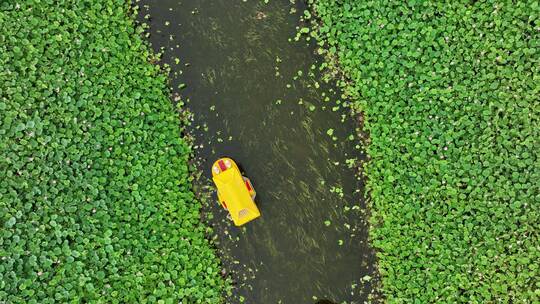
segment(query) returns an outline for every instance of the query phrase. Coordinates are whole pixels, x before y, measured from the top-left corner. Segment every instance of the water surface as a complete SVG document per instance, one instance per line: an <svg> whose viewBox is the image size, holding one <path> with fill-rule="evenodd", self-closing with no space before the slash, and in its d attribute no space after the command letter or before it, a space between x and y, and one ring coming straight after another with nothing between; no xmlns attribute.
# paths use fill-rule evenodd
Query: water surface
<svg viewBox="0 0 540 304"><path fill-rule="evenodd" d="M346 166L347 159L362 159L356 141L348 138L355 130L354 119L345 117L346 110L332 110L340 96L336 88L322 82L317 68L321 63L312 43L288 41L295 35L304 7L300 2L292 4L287 0L272 0L267 4L257 1L223 0L156 0L141 2L141 18L147 14L151 34L149 39L155 49L164 48L163 61L172 66L171 84L194 114L192 130L205 177L209 178L211 164L219 157L228 156L236 160L251 180L257 192L257 203L263 216L240 229L233 226L226 213L215 201L215 194L204 210L214 216L207 219L217 235L215 240L226 271L234 281L234 296L227 299L227 303L239 303L242 297L246 303L315 303L323 298L338 303L364 303L371 289L374 255L367 243L367 229L362 194L363 185L355 176L355 171ZM176 89L186 82L187 88Z"/></svg>

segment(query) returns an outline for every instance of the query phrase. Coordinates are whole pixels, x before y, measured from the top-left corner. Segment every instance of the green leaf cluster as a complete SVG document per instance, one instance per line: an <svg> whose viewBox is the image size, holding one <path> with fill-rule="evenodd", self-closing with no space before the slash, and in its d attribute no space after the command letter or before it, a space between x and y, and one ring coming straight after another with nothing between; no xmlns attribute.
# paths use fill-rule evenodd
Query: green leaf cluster
<svg viewBox="0 0 540 304"><path fill-rule="evenodd" d="M199 221L200 205L191 190L188 168L189 145L181 138L181 123L168 98L167 80L159 66L150 63L152 55L140 36L141 30L132 22L130 1L121 0L99 1L8 1L0 1L0 156L0 302L13 303L179 303L219 303L226 282L221 278L219 262L205 237L206 228Z"/></svg>
<svg viewBox="0 0 540 304"><path fill-rule="evenodd" d="M538 1L398 1L310 0L310 4L317 19L316 37L330 67L342 71L345 77L340 81L349 97L364 114L366 131L371 135L368 151L371 160L365 165L372 208L370 237L377 251L383 290L389 302L448 303L535 303L540 301L540 8Z"/></svg>

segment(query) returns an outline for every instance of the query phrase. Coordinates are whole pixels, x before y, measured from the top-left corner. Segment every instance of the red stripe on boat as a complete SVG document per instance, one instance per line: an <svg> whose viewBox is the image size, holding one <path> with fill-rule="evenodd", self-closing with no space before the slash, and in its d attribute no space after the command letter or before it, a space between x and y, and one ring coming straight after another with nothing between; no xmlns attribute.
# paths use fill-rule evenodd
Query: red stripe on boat
<svg viewBox="0 0 540 304"><path fill-rule="evenodd" d="M247 187L248 191L251 191L252 189L250 185L250 183L247 179L245 182L245 183Z"/></svg>
<svg viewBox="0 0 540 304"><path fill-rule="evenodd" d="M218 163L220 168L222 172L226 170L227 170L226 164L225 166L223 159L222 161L221 159Z"/></svg>

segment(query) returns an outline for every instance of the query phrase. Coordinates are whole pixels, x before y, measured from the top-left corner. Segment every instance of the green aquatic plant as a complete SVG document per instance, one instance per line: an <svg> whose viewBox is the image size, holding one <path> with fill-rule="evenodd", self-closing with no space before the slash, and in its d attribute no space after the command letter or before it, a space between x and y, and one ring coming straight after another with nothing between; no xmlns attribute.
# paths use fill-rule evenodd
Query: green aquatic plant
<svg viewBox="0 0 540 304"><path fill-rule="evenodd" d="M315 28L308 34L316 38L326 61L321 68L339 71L343 77L338 80L348 98L356 102L351 107L361 113L365 130L370 136L367 149L370 159L365 168L371 208L371 242L378 251L378 265L382 279L382 290L389 302L398 303L413 301L421 303L451 302L490 303L534 303L540 300L540 214L539 210L540 198L540 7L538 1L522 1L511 3L504 1L407 1L403 2L310 0Z"/></svg>
<svg viewBox="0 0 540 304"><path fill-rule="evenodd" d="M192 192L188 167L189 146L181 137L181 122L168 97L167 78L140 36L143 31L133 24L130 1L2 1L0 7L0 186L0 303L56 303L79 302L122 303L148 302L153 303L219 303L225 286L218 261L205 236L206 229L199 221L199 203Z"/></svg>

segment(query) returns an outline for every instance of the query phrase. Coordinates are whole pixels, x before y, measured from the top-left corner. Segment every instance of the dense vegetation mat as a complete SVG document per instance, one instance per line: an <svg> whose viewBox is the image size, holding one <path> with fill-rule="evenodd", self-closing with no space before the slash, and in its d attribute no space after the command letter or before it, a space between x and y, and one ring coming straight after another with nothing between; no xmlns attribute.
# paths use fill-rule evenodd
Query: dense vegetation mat
<svg viewBox="0 0 540 304"><path fill-rule="evenodd" d="M310 0L319 20L318 32L312 33L326 50L330 63L344 72L350 82L343 81L349 95L365 113L366 128L371 138L368 152L371 158L366 169L373 210L371 237L378 252L383 291L390 302L410 302L531 303L540 301L540 56L540 10L538 1L407 1L358 1Z"/></svg>
<svg viewBox="0 0 540 304"><path fill-rule="evenodd" d="M130 1L1 1L0 7L0 187L0 302L13 303L91 302L112 303L141 303L148 302L171 303L218 303L224 283L220 277L218 261L205 238L205 228L199 224L199 205L190 189L187 161L189 147L180 138L180 121L169 101L166 80L159 67L148 62L150 56L129 15Z"/></svg>

